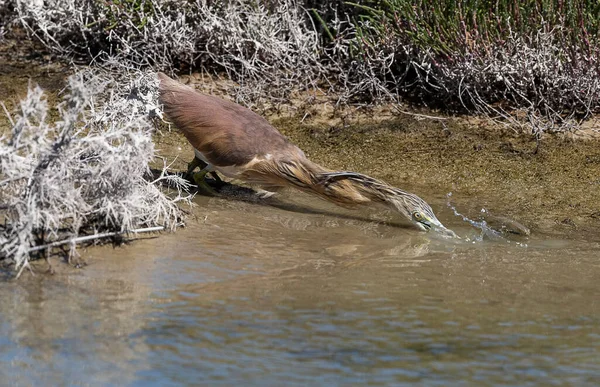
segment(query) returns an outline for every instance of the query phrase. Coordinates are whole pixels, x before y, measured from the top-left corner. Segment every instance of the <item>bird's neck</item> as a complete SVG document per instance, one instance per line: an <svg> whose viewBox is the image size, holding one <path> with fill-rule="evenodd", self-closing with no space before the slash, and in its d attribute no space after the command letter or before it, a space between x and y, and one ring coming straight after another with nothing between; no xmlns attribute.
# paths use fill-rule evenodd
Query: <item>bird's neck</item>
<svg viewBox="0 0 600 387"><path fill-rule="evenodd" d="M293 187L303 191L320 197L336 204L344 206L351 206L372 203L379 203L390 206L395 207L394 203L390 200L390 191L395 189L385 183L365 175L354 172L336 172L326 168L304 157L279 160L272 159L256 164L252 169L245 172L244 179L261 185L267 189L276 189L288 187Z"/></svg>
<svg viewBox="0 0 600 387"><path fill-rule="evenodd" d="M350 206L366 204L372 202L385 202L380 195L373 194L373 190L368 188L361 179L329 179L328 176L340 173L328 169L305 158L291 162L283 163L282 171L288 182L297 188L309 193L317 195L333 203L344 206ZM354 174L359 175L368 178L366 175Z"/></svg>

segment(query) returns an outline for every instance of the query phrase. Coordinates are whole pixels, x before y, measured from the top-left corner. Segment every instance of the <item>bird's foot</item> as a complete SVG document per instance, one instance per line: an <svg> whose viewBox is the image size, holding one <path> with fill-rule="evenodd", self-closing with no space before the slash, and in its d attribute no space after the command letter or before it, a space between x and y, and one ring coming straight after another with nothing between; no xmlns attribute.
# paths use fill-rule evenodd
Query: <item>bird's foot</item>
<svg viewBox="0 0 600 387"><path fill-rule="evenodd" d="M214 180L214 186L220 188L226 185L226 184L219 176L216 171L205 171L208 166L204 161L196 157L192 161L188 163L188 168L186 172L185 177L198 183L194 177L194 170L200 166L201 171L198 173L202 173L205 177L208 172Z"/></svg>
<svg viewBox="0 0 600 387"><path fill-rule="evenodd" d="M207 171L203 170L201 171L193 174L192 177L194 181L198 187L198 189L213 196L218 196L218 193L207 183L206 178Z"/></svg>
<svg viewBox="0 0 600 387"><path fill-rule="evenodd" d="M196 157L195 156L193 160L192 161L188 163L188 168L186 174L186 176L193 179L193 172L198 166L202 169L206 168L207 164L203 162L203 161Z"/></svg>

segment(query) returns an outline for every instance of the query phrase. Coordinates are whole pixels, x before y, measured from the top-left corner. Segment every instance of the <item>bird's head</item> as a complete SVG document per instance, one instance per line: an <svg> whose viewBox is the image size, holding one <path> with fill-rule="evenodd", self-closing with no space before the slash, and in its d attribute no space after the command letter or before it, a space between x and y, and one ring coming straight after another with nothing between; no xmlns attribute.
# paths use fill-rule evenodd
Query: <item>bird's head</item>
<svg viewBox="0 0 600 387"><path fill-rule="evenodd" d="M394 196L390 201L396 209L420 229L424 231L428 231L433 230L445 236L454 237L459 237L451 230L446 228L437 218L433 212L432 208L422 199L416 195L403 191L397 190Z"/></svg>

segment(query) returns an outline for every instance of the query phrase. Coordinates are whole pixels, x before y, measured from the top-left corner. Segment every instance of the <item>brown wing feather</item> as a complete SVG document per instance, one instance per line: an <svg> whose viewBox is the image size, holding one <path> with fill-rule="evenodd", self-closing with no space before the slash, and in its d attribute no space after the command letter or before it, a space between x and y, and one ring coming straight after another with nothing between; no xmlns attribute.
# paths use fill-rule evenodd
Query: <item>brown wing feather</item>
<svg viewBox="0 0 600 387"><path fill-rule="evenodd" d="M174 80L162 73L157 73L160 81L159 90L159 100L167 117L180 129L193 147L203 153L208 161L217 166L244 165L254 158L270 154L276 158L287 155L304 157L303 152L286 138L263 118L249 109L242 106L213 96L201 94L193 89Z"/></svg>

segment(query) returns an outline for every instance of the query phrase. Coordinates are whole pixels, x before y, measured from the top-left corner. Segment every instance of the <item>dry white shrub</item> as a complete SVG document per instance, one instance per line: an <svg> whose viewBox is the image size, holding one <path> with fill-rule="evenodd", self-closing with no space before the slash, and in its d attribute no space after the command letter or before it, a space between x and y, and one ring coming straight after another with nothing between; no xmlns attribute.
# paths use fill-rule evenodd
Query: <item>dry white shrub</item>
<svg viewBox="0 0 600 387"><path fill-rule="evenodd" d="M455 89L449 91L460 97L466 108L474 108L479 112L494 117L501 117L507 122L529 128L536 134L553 131L570 131L600 108L600 80L597 75L598 68L585 64L591 61L583 53L573 50L570 58L564 55L557 30L539 31L534 37L525 38L513 35L503 47L497 47L484 58L467 58L455 66L446 66L443 71L447 84ZM525 120L519 119L511 112L516 111L525 112Z"/></svg>
<svg viewBox="0 0 600 387"><path fill-rule="evenodd" d="M118 82L107 73L84 71L70 77L68 91L58 109L58 118L49 119L50 108L40 87L30 87L27 97L21 101L17 114L11 118L12 130L0 139L0 214L5 219L0 228L0 259L14 262L18 271L27 267L30 253L66 242L73 251L76 241L134 232L138 229L157 226L151 230L166 229L171 230L180 224L182 214L177 202L190 200L184 193L188 183L182 178L164 173L157 179L153 178L148 164L153 158L152 126L147 117L156 100L157 81L153 74L133 74L130 83ZM169 180L170 186L175 187L174 195L167 196L161 189L162 180Z"/></svg>
<svg viewBox="0 0 600 387"><path fill-rule="evenodd" d="M240 0L222 2L203 0L193 2L172 0L145 0L117 3L80 0L48 0L43 2L16 0L18 18L27 30L53 51L73 57L89 57L101 52L133 67L148 66L163 70L191 67L223 71L242 85L237 91L238 98L248 100L261 96L280 98L288 95L293 88L314 87L326 70L320 60L320 44L319 37L304 9L294 0L275 0L268 2L251 2Z"/></svg>
<svg viewBox="0 0 600 387"><path fill-rule="evenodd" d="M600 81L596 59L574 47L569 53L565 53L560 29L546 29L531 36L521 36L514 33L501 45L488 48L477 47L443 60L429 49L417 49L409 42L402 42L392 35L389 40L371 41L362 53L362 60L349 67L350 71L344 73L345 97L349 99L358 95L369 95L378 99L399 100L403 98L447 110L466 111L496 118L510 126L528 130L537 135L543 132L574 130L584 120L600 110Z"/></svg>
<svg viewBox="0 0 600 387"><path fill-rule="evenodd" d="M206 1L198 2L197 16L199 23L196 39L198 57L208 63L214 63L226 71L229 77L248 87L238 94L238 99L246 98L245 104L258 97L268 96L272 101L289 97L290 92L294 89L316 88L319 81L324 79L328 70L320 61L321 50L319 37L316 31L310 23L305 10L294 0L278 0L270 2L269 7L259 2L238 1L225 2L217 7L218 2L212 2L213 6L208 6Z"/></svg>

